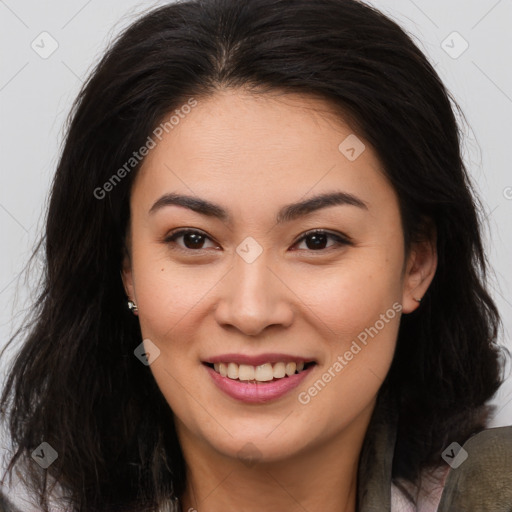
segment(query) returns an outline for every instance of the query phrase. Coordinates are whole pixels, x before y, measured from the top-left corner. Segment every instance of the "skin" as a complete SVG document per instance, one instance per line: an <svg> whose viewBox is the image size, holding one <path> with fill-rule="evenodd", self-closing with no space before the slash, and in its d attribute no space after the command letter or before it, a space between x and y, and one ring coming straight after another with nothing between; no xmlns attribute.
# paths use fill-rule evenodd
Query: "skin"
<svg viewBox="0 0 512 512"><path fill-rule="evenodd" d="M353 340L395 304L402 304L402 315L416 310L434 275L437 261L434 236L413 245L406 258L397 195L384 175L376 152L360 135L366 149L352 162L337 147L353 131L322 99L294 94L266 94L258 96L232 88L198 100L198 105L149 152L134 183L131 196L131 216L123 274L126 293L137 305L142 335L161 350L150 369L175 416L177 432L187 465L187 489L181 498L183 511L217 512L232 510L246 511L356 511L357 471L360 451L380 387L392 362L401 314L397 314L308 404L299 403L298 394L312 386L350 347ZM318 363L299 388L272 402L250 405L229 397L217 388L201 362L221 353L259 354L277 352L313 359ZM332 205L281 225L276 223L277 211L284 205L335 190L355 195L368 206ZM175 205L148 212L161 195L172 192L196 196L224 207L233 218L230 224ZM250 235L264 251L251 264L238 255L235 249ZM319 228L350 238L351 244L338 244L331 237L321 238L320 250L304 232ZM188 235L166 243L166 235L179 228L197 229L206 235L197 245ZM246 451L249 442L256 448L257 461L250 464L240 455Z"/></svg>

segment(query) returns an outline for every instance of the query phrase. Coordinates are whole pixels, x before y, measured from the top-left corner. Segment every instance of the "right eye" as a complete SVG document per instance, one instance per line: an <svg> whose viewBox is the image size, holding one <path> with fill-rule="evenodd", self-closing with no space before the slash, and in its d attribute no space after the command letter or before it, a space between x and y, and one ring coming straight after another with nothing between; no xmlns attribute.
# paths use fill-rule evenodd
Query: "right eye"
<svg viewBox="0 0 512 512"><path fill-rule="evenodd" d="M187 252L204 250L206 248L203 247L205 240L211 240L206 234L200 231L191 229L181 229L171 233L165 237L164 242L171 245L175 245L178 250ZM183 240L183 245L176 242L182 238Z"/></svg>

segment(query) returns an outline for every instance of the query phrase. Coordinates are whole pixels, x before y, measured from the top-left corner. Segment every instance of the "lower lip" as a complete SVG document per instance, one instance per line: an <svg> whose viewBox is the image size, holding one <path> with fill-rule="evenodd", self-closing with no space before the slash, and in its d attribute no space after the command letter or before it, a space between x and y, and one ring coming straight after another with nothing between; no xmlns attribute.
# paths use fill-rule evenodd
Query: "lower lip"
<svg viewBox="0 0 512 512"><path fill-rule="evenodd" d="M306 369L297 374L272 381L256 383L250 383L223 377L211 367L204 365L216 385L224 392L231 397L247 403L262 403L278 399L298 386L307 376L316 365L312 365Z"/></svg>

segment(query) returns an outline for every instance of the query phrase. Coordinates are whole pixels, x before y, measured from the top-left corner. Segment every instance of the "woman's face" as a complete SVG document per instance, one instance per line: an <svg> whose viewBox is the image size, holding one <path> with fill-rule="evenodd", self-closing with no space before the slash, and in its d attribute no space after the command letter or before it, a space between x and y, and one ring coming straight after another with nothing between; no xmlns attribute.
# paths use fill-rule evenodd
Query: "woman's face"
<svg viewBox="0 0 512 512"><path fill-rule="evenodd" d="M124 280L128 295L136 302L144 344L153 359L150 368L175 417L179 436L228 457L241 457L252 450L260 459L277 460L312 449L343 432L368 415L392 361L401 314L415 310L433 275L436 257L418 245L406 260L397 196L384 175L375 151L346 125L328 115L329 105L318 99L295 95L258 97L230 89L198 101L150 151L134 183L131 197L130 258L125 261ZM189 207L175 203L171 195L190 197ZM294 375L294 363L310 363ZM307 234L316 229L326 233ZM330 202L320 199L332 195Z"/></svg>

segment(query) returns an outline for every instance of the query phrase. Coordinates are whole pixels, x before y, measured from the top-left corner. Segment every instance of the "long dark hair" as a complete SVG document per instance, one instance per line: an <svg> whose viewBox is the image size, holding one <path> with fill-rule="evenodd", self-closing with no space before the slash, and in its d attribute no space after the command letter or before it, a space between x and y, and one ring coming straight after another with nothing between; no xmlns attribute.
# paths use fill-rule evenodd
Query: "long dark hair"
<svg viewBox="0 0 512 512"><path fill-rule="evenodd" d="M154 9L130 26L108 50L80 92L71 113L66 140L53 183L42 244L46 258L45 275L24 343L12 366L0 404L8 416L14 451L8 471L19 466L45 511L51 481L63 487L72 510L152 510L167 497L180 494L185 486L184 462L173 425L172 414L149 369L132 354L142 337L137 319L128 311L120 271L129 212L130 188L139 165L128 168L126 164L170 114L193 98L197 102L222 88L242 87L255 92L275 91L311 94L328 100L375 149L389 179L398 194L406 244L423 234L426 219L434 223L437 231L438 269L419 310L402 318L395 357L384 385L400 400L400 414L392 477L416 483L421 469L441 463L440 454L451 441L462 443L472 434L486 427L490 411L486 403L501 385L501 354L497 341L500 324L498 312L486 288L486 262L481 236L480 209L461 157L460 133L454 112L459 108L428 61L401 27L375 9L354 0L189 0ZM29 455L42 442L50 443L59 456L46 471L34 464ZM111 179L124 166L121 180Z"/></svg>

